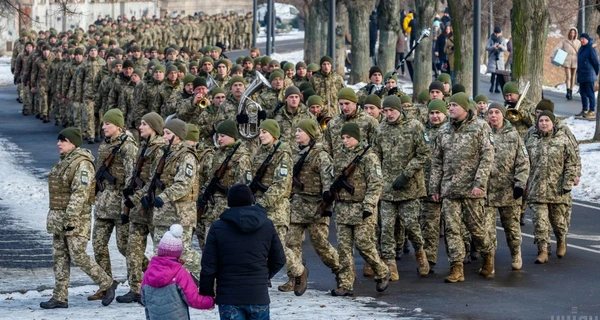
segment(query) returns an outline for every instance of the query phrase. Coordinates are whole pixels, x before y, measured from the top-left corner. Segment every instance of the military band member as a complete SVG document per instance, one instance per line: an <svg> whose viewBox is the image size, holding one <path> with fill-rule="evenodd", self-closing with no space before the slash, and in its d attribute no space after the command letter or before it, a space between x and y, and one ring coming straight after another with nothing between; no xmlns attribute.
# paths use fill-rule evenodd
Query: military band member
<svg viewBox="0 0 600 320"><path fill-rule="evenodd" d="M313 114L316 118L317 122L320 123L323 119L328 117L332 117L332 116L328 111L321 97L317 95L312 95L307 99L306 104L308 107L309 112Z"/></svg>
<svg viewBox="0 0 600 320"><path fill-rule="evenodd" d="M285 92L283 78L284 80L284 74L279 71L273 71L269 76L269 81L271 85L271 88L267 88L266 91L260 94L257 101L262 107L264 112L265 110L268 118L273 118L274 114L273 114L280 104L285 103Z"/></svg>
<svg viewBox="0 0 600 320"><path fill-rule="evenodd" d="M300 102L300 91L296 86L291 86L285 90L285 104L273 112L273 119L279 123L281 134L280 141L288 143L294 140L297 123L302 120L309 119L315 119L315 116L309 112L307 107Z"/></svg>
<svg viewBox="0 0 600 320"><path fill-rule="evenodd" d="M487 112L488 108L489 100L487 96L483 94L479 94L473 99L474 101L477 105L477 116L485 120L486 120Z"/></svg>
<svg viewBox="0 0 600 320"><path fill-rule="evenodd" d="M221 106L226 100L226 96L225 92L223 88L216 87L211 90L209 96L212 96L212 102L209 106L202 110L197 120L200 136L200 142L207 146L214 145L214 138L216 130L218 114L219 110Z"/></svg>

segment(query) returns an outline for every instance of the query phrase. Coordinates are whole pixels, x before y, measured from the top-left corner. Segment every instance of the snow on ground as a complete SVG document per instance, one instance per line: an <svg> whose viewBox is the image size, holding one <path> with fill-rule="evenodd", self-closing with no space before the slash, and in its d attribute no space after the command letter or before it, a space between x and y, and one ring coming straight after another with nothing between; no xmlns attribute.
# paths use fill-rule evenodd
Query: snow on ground
<svg viewBox="0 0 600 320"><path fill-rule="evenodd" d="M298 50L300 51L295 51L281 54L279 53L274 53L270 55L271 58L280 62L285 61L293 63L294 65L298 62L300 61L304 61L304 51L302 50Z"/></svg>
<svg viewBox="0 0 600 320"><path fill-rule="evenodd" d="M10 71L10 63L11 57L7 56L4 56L0 57L0 86L5 86L8 84L13 83L14 79L13 75Z"/></svg>
<svg viewBox="0 0 600 320"><path fill-rule="evenodd" d="M592 139L594 134L596 123L595 121L577 119L573 117L570 117L562 121L565 124L567 124L578 141L587 140Z"/></svg>
<svg viewBox="0 0 600 320"><path fill-rule="evenodd" d="M600 143L579 144L582 166L581 178L580 184L572 189L573 199L595 202L600 202L600 160ZM592 139L595 128L595 121L582 120L571 117L564 120L563 123L567 124L575 136L578 141Z"/></svg>
<svg viewBox="0 0 600 320"><path fill-rule="evenodd" d="M292 29L292 31L288 33L285 33L275 34L275 42L279 41L288 40L300 39L304 39L305 33L304 31L301 31L297 29ZM266 43L267 38L266 37L266 32L263 32L261 28L261 33L258 34L256 41L258 43Z"/></svg>

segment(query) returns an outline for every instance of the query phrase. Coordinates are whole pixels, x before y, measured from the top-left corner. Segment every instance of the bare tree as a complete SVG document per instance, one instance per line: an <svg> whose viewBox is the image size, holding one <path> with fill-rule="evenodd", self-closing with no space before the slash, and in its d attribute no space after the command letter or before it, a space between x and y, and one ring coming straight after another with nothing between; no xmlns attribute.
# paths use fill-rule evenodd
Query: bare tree
<svg viewBox="0 0 600 320"><path fill-rule="evenodd" d="M336 30L335 45L336 51L335 64L335 71L343 77L345 74L346 45L346 37L348 22L348 12L345 4L343 0L336 0Z"/></svg>
<svg viewBox="0 0 600 320"><path fill-rule="evenodd" d="M413 91L415 98L420 90L427 88L431 82L432 76L432 52L433 38L423 38L421 44L415 49L413 62L414 70ZM417 27L419 31L428 28L432 25L437 6L437 0L415 0L416 14Z"/></svg>
<svg viewBox="0 0 600 320"><path fill-rule="evenodd" d="M448 3L452 20L454 44L454 83L460 83L465 87L468 93L472 93L473 59L473 0L448 0Z"/></svg>
<svg viewBox="0 0 600 320"><path fill-rule="evenodd" d="M318 62L322 56L326 54L327 50L327 42L323 39L327 39L328 31L327 27L328 23L328 10L327 6L328 0L309 0L308 9L308 15L306 20L305 37L304 43L305 51L305 60L307 63Z"/></svg>
<svg viewBox="0 0 600 320"><path fill-rule="evenodd" d="M374 8L373 6L373 2L361 0L345 0L348 10L348 14L351 38L352 66L348 82L354 84L362 81L367 82L368 80L368 69L370 68L369 49L369 17Z"/></svg>
<svg viewBox="0 0 600 320"><path fill-rule="evenodd" d="M401 31L400 20L400 4L399 0L380 0L377 10L378 23L379 27L379 43L377 63L381 69L385 72L393 70L395 62L396 49L396 42Z"/></svg>

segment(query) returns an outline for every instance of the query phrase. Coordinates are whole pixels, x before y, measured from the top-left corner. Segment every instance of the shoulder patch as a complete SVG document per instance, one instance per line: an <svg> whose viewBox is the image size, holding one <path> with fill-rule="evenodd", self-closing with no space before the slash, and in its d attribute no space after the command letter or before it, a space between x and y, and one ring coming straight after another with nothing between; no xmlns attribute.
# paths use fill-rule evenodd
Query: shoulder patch
<svg viewBox="0 0 600 320"><path fill-rule="evenodd" d="M288 177L287 176L289 172L288 165L286 163L282 163L279 171L280 175L280 176L284 177Z"/></svg>
<svg viewBox="0 0 600 320"><path fill-rule="evenodd" d="M376 173L379 178L382 178L382 171L381 166L380 164L376 164Z"/></svg>
<svg viewBox="0 0 600 320"><path fill-rule="evenodd" d="M491 131L489 134L489 139L491 144L494 145L494 135Z"/></svg>
<svg viewBox="0 0 600 320"><path fill-rule="evenodd" d="M427 132L425 131L423 131L423 137L425 141L429 144L430 142L429 136Z"/></svg>
<svg viewBox="0 0 600 320"><path fill-rule="evenodd" d="M193 173L193 165L190 163L186 163L186 167L185 170L186 176L191 177L192 177Z"/></svg>
<svg viewBox="0 0 600 320"><path fill-rule="evenodd" d="M86 170L82 170L80 175L81 183L84 185L88 185L89 181L89 179L88 172Z"/></svg>
<svg viewBox="0 0 600 320"><path fill-rule="evenodd" d="M528 157L528 153L527 149L525 145L522 145L522 149L523 153L526 157Z"/></svg>
<svg viewBox="0 0 600 320"><path fill-rule="evenodd" d="M251 170L247 170L245 174L246 184L247 184L251 183L253 179L252 175L252 171Z"/></svg>

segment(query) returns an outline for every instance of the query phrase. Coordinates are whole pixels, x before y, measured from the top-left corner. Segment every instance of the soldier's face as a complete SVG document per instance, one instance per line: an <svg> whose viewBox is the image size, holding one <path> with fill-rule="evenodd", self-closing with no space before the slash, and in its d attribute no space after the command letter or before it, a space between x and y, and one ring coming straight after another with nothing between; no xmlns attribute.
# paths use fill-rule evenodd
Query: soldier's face
<svg viewBox="0 0 600 320"><path fill-rule="evenodd" d="M75 55L75 60L79 63L81 63L83 60L83 55L81 55L77 54L79 55Z"/></svg>
<svg viewBox="0 0 600 320"><path fill-rule="evenodd" d="M309 113L310 111L313 115L317 116L321 115L322 110L322 106L320 105L311 105L309 108Z"/></svg>
<svg viewBox="0 0 600 320"><path fill-rule="evenodd" d="M345 115L352 115L356 112L357 108L357 104L356 103L346 99L340 99L338 103L339 103L340 108L344 114Z"/></svg>
<svg viewBox="0 0 600 320"><path fill-rule="evenodd" d="M126 77L130 77L133 73L133 68L129 67L123 69L123 73Z"/></svg>
<svg viewBox="0 0 600 320"><path fill-rule="evenodd" d="M454 102L450 102L448 107L450 118L458 120L463 120L468 114L469 113L458 104Z"/></svg>
<svg viewBox="0 0 600 320"><path fill-rule="evenodd" d="M227 66L223 64L219 64L217 67L217 73L222 76L226 76L227 74Z"/></svg>
<svg viewBox="0 0 600 320"><path fill-rule="evenodd" d="M259 138L262 145L267 145L273 143L275 139L274 138L270 133L263 129L259 129Z"/></svg>
<svg viewBox="0 0 600 320"><path fill-rule="evenodd" d="M292 108L296 109L299 107L300 103L300 96L297 94L291 94L286 98L287 106Z"/></svg>
<svg viewBox="0 0 600 320"><path fill-rule="evenodd" d="M217 134L217 141L221 147L230 145L234 143L235 141L235 139L234 138L224 134L219 134L221 133Z"/></svg>
<svg viewBox="0 0 600 320"><path fill-rule="evenodd" d="M302 146L308 145L310 141L310 138L308 134L301 129L296 127L295 138L296 143L297 143Z"/></svg>
<svg viewBox="0 0 600 320"><path fill-rule="evenodd" d="M433 111L429 112L429 121L433 124L438 124L442 123L446 119L446 115L443 113L437 110L431 110Z"/></svg>
<svg viewBox="0 0 600 320"><path fill-rule="evenodd" d="M294 75L294 70L292 69L288 70L286 70L285 73L286 77L291 79Z"/></svg>
<svg viewBox="0 0 600 320"><path fill-rule="evenodd" d="M163 139L165 144L169 144L169 142L173 137L173 144L176 144L180 142L181 141L179 137L174 134L173 132L168 129L164 128L163 131Z"/></svg>
<svg viewBox="0 0 600 320"><path fill-rule="evenodd" d="M191 95L194 92L193 83L187 83L184 87L185 91L189 94Z"/></svg>
<svg viewBox="0 0 600 320"><path fill-rule="evenodd" d="M307 73L307 69L304 67L298 67L296 70L296 75L298 75L300 77L305 77Z"/></svg>
<svg viewBox="0 0 600 320"><path fill-rule="evenodd" d="M260 71L258 72L262 71L262 66L259 64L258 63L255 67L255 70Z"/></svg>
<svg viewBox="0 0 600 320"><path fill-rule="evenodd" d="M28 53L29 53L33 50L33 46L29 44L28 43L25 48Z"/></svg>
<svg viewBox="0 0 600 320"><path fill-rule="evenodd" d="M215 107L219 107L221 103L223 103L226 99L226 97L224 93L219 93L215 95L214 94L212 102Z"/></svg>
<svg viewBox="0 0 600 320"><path fill-rule="evenodd" d="M233 72L229 75L232 77L238 76L243 77L243 73L241 72Z"/></svg>
<svg viewBox="0 0 600 320"><path fill-rule="evenodd" d="M509 93L505 94L504 95L505 101L512 103L516 103L517 102L519 98L519 94Z"/></svg>
<svg viewBox="0 0 600 320"><path fill-rule="evenodd" d="M121 129L117 126L111 123L104 121L102 127L103 130L106 137L110 137L108 138L115 136L121 132Z"/></svg>
<svg viewBox="0 0 600 320"><path fill-rule="evenodd" d="M358 145L359 142L355 138L345 134L342 135L342 139L343 145L347 148L353 148Z"/></svg>
<svg viewBox="0 0 600 320"><path fill-rule="evenodd" d="M158 57L158 52L155 50L154 50L150 52L150 56L153 60L154 59Z"/></svg>
<svg viewBox="0 0 600 320"><path fill-rule="evenodd" d="M208 88L206 86L200 85L202 86L195 87L197 88L192 91L196 94L202 95L201 96L203 97L207 95L208 93Z"/></svg>
<svg viewBox="0 0 600 320"><path fill-rule="evenodd" d="M553 123L551 119L547 116L544 115L544 116L539 117L538 122L538 127L540 131L544 132L548 132L552 131L553 127Z"/></svg>
<svg viewBox="0 0 600 320"><path fill-rule="evenodd" d="M504 118L500 110L496 108L493 108L488 110L488 121L491 127L497 129L501 128L503 126L503 122Z"/></svg>
<svg viewBox="0 0 600 320"><path fill-rule="evenodd" d="M444 89L445 92L450 92L450 84L445 82L443 83Z"/></svg>
<svg viewBox="0 0 600 320"><path fill-rule="evenodd" d="M433 89L429 91L430 96L430 100L439 99L439 100L443 100L443 92L437 89Z"/></svg>
<svg viewBox="0 0 600 320"><path fill-rule="evenodd" d="M273 89L279 90L283 88L283 79L282 79L278 77L271 81L271 86L272 84Z"/></svg>
<svg viewBox="0 0 600 320"><path fill-rule="evenodd" d="M383 111L386 116L387 121L392 123L397 121L399 118L401 114L402 113L398 110L391 108L387 108L383 109Z"/></svg>
<svg viewBox="0 0 600 320"><path fill-rule="evenodd" d="M265 73L269 72L269 65L266 65L262 66L262 72Z"/></svg>
<svg viewBox="0 0 600 320"><path fill-rule="evenodd" d="M50 52L49 50L44 50L43 53L44 58L47 58Z"/></svg>
<svg viewBox="0 0 600 320"><path fill-rule="evenodd" d="M202 65L202 69L206 72L212 72L212 71L214 67L212 63L208 62L204 62Z"/></svg>
<svg viewBox="0 0 600 320"><path fill-rule="evenodd" d="M62 155L67 154L74 150L77 147L67 139L65 140L59 140L61 139L57 140L57 146L60 154Z"/></svg>
<svg viewBox="0 0 600 320"><path fill-rule="evenodd" d="M487 107L488 107L486 102L484 101L481 101L477 102L478 111L481 113L485 113L487 111Z"/></svg>
<svg viewBox="0 0 600 320"><path fill-rule="evenodd" d="M140 59L141 57L141 51L134 51L133 53L132 51L132 56L137 59Z"/></svg>
<svg viewBox="0 0 600 320"><path fill-rule="evenodd" d="M160 70L156 71L155 71L153 75L153 78L158 81L163 81L165 76L164 74L165 73Z"/></svg>
<svg viewBox="0 0 600 320"><path fill-rule="evenodd" d="M248 61L244 62L243 61L243 66L244 70L249 71L253 70L254 67L252 62Z"/></svg>
<svg viewBox="0 0 600 320"><path fill-rule="evenodd" d="M326 61L321 64L321 69L324 73L328 74L327 73L331 72L332 66L330 62Z"/></svg>
<svg viewBox="0 0 600 320"><path fill-rule="evenodd" d="M179 73L178 71L172 71L168 73L168 77L167 75L169 81L174 82L177 80Z"/></svg>
<svg viewBox="0 0 600 320"><path fill-rule="evenodd" d="M386 84L386 89L389 90L396 87L397 86L397 82L393 79L389 79Z"/></svg>
<svg viewBox="0 0 600 320"><path fill-rule="evenodd" d="M370 104L366 104L365 106L364 104L364 109L367 114L377 119L378 119L380 114L380 110L377 106Z"/></svg>
<svg viewBox="0 0 600 320"><path fill-rule="evenodd" d="M370 81L375 84L381 84L383 80L382 74L378 72L376 72L370 77Z"/></svg>
<svg viewBox="0 0 600 320"><path fill-rule="evenodd" d="M245 92L245 87L243 83L239 82L235 82L232 86L231 89L235 98L239 100L243 94L244 90Z"/></svg>
<svg viewBox="0 0 600 320"><path fill-rule="evenodd" d="M219 52L217 50L213 50L212 52L211 50L211 55L214 60L218 60L218 59L220 56Z"/></svg>
<svg viewBox="0 0 600 320"><path fill-rule="evenodd" d="M117 64L114 69L114 72L117 74L121 73L122 69L122 64Z"/></svg>
<svg viewBox="0 0 600 320"><path fill-rule="evenodd" d="M88 54L90 56L88 57L95 58L98 56L98 52L97 49L91 49Z"/></svg>
<svg viewBox="0 0 600 320"><path fill-rule="evenodd" d="M156 133L155 132L144 120L141 120L140 126L138 128L140 132L140 136L143 138L147 138L149 136Z"/></svg>
<svg viewBox="0 0 600 320"><path fill-rule="evenodd" d="M193 67L190 68L190 73L194 75L197 75L198 73L198 67L193 66Z"/></svg>

